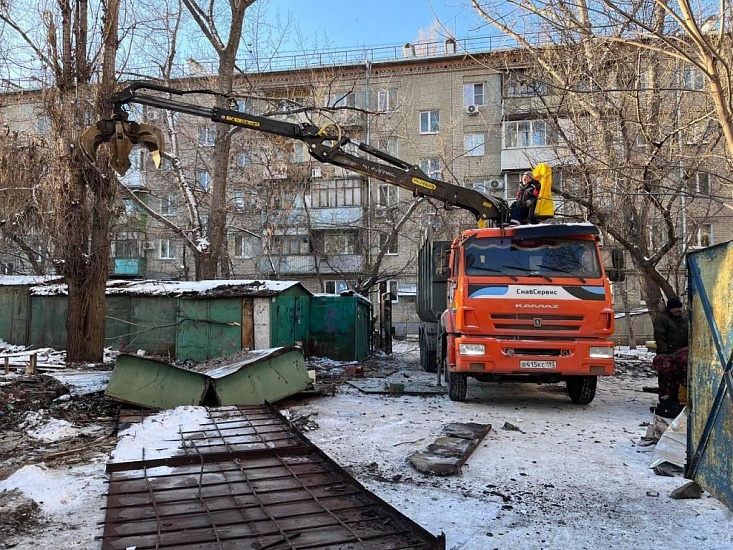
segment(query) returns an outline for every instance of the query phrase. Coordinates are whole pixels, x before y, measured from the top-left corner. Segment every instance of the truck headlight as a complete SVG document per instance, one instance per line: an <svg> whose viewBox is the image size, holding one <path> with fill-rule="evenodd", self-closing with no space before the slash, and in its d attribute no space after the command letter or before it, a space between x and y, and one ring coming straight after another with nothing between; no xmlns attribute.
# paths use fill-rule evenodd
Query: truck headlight
<svg viewBox="0 0 733 550"><path fill-rule="evenodd" d="M485 346L482 344L465 344L461 343L459 347L459 354L462 355L477 356L485 354Z"/></svg>
<svg viewBox="0 0 733 550"><path fill-rule="evenodd" d="M614 347L609 347L591 346L589 352L590 358L613 358L614 354Z"/></svg>

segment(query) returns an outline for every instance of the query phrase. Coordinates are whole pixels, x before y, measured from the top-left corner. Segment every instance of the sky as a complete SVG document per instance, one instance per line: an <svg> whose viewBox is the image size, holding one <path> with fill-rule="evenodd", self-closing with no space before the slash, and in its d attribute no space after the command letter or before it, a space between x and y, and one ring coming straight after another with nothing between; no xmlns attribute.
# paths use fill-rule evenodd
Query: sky
<svg viewBox="0 0 733 550"><path fill-rule="evenodd" d="M437 19L445 29L443 35L452 34L457 38L476 38L496 34L476 13L469 0L355 0L340 1L326 0L270 0L267 9L268 19L280 16L283 20L289 13L305 41L310 44L318 42L319 48L328 47L343 49L360 46L374 46L400 44L415 41L421 29L428 29ZM294 44L286 50L298 50L298 45Z"/></svg>

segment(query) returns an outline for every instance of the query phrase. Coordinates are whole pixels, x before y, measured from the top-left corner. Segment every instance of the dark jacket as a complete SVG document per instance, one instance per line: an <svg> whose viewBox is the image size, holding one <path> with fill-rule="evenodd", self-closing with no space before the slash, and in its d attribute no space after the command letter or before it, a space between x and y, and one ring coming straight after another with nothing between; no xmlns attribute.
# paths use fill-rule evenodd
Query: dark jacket
<svg viewBox="0 0 733 550"><path fill-rule="evenodd" d="M535 179L531 179L526 185L522 185L518 190L517 195L517 201L521 203L523 202L526 203L529 201L535 201L539 195L541 187L541 185L539 181Z"/></svg>
<svg viewBox="0 0 733 550"><path fill-rule="evenodd" d="M654 328L654 337L656 344L656 352L659 354L670 354L675 352L680 349L688 346L688 332L689 326L687 317L684 313L679 317L674 316L666 310L658 314L653 324Z"/></svg>

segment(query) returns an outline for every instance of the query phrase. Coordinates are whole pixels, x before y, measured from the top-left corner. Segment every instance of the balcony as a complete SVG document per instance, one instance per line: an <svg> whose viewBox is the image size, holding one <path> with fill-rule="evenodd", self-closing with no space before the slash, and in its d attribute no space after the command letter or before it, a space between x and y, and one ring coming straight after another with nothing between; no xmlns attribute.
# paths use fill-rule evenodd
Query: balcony
<svg viewBox="0 0 733 550"><path fill-rule="evenodd" d="M532 166L543 162L555 167L560 164L558 152L553 146L546 146L544 147L535 147L504 149L501 150L501 168L503 172L527 170Z"/></svg>
<svg viewBox="0 0 733 550"><path fill-rule="evenodd" d="M364 209L358 205L351 207L340 207L326 208L328 207L312 208L310 211L311 224L313 229L342 228L359 222L363 219L364 213Z"/></svg>
<svg viewBox="0 0 733 550"><path fill-rule="evenodd" d="M315 263L313 255L284 255L280 256L274 255L264 256L258 261L258 270L263 273L270 274L311 274L315 273Z"/></svg>
<svg viewBox="0 0 733 550"><path fill-rule="evenodd" d="M316 274L315 260L313 255L289 255L277 256L262 257L258 263L259 271L266 274L312 275ZM324 274L341 273L352 273L361 271L364 266L364 259L361 255L351 254L335 254L318 256L318 265L320 273Z"/></svg>
<svg viewBox="0 0 733 550"><path fill-rule="evenodd" d="M134 259L130 258L113 258L114 265L113 263L112 277L128 277L132 278L137 277L144 277L145 275L147 266L145 258L138 258Z"/></svg>

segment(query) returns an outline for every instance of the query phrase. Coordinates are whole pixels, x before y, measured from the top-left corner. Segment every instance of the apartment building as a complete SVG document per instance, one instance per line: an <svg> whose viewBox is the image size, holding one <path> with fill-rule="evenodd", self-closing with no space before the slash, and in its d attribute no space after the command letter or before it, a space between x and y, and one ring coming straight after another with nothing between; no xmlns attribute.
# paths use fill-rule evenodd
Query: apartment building
<svg viewBox="0 0 733 550"><path fill-rule="evenodd" d="M238 110L292 122L307 121L382 150L406 162L418 165L430 176L512 200L522 172L544 161L555 168L555 188L559 191L577 191L579 159L570 155L559 134L583 125L560 100L561 93L538 80L535 68L518 52L482 42L451 41L314 56L271 62L271 70L239 77L235 84ZM366 285L373 301L378 303L379 281L385 281L394 298L393 321L403 327L415 324L416 252L425 226L430 225L445 239L476 223L468 213L426 200L418 201L404 189L312 159L303 143L244 129L232 129L226 200L226 262L219 276L240 279L297 279L314 292L364 291ZM115 277L174 279L193 279L196 273L195 242L200 231L205 237L211 200L215 127L208 119L134 106L131 118L167 129L166 135L175 137L167 146L179 162L167 161L156 171L143 149L133 151L131 168L121 181L140 199L123 198L119 224L112 248ZM706 246L730 238L731 221L710 205L719 188L713 168L688 172L679 167L679 179L685 179L689 197L708 197L686 210L684 199L678 214L688 231L694 231L693 246ZM4 105L3 119L26 131L41 132L42 115L34 128L22 126L35 106L23 101ZM639 281L632 271L621 289L625 307L640 306ZM583 209L558 194L556 208L559 219L588 219ZM610 190L604 204L608 211L624 209L622 194L615 204L611 178L605 176L592 186ZM174 87L199 90L214 86L199 74L173 82ZM691 124L684 139L699 144L711 139L710 125L702 128ZM680 88L701 85L690 69L679 70ZM201 93L185 99L203 106L212 105L211 97ZM650 223L647 238L651 247L660 236L658 224ZM635 137L634 156L648 153L648 147ZM693 114L694 103L682 97L678 109ZM22 261L12 260L13 272L28 270ZM195 201L186 201L188 191Z"/></svg>

